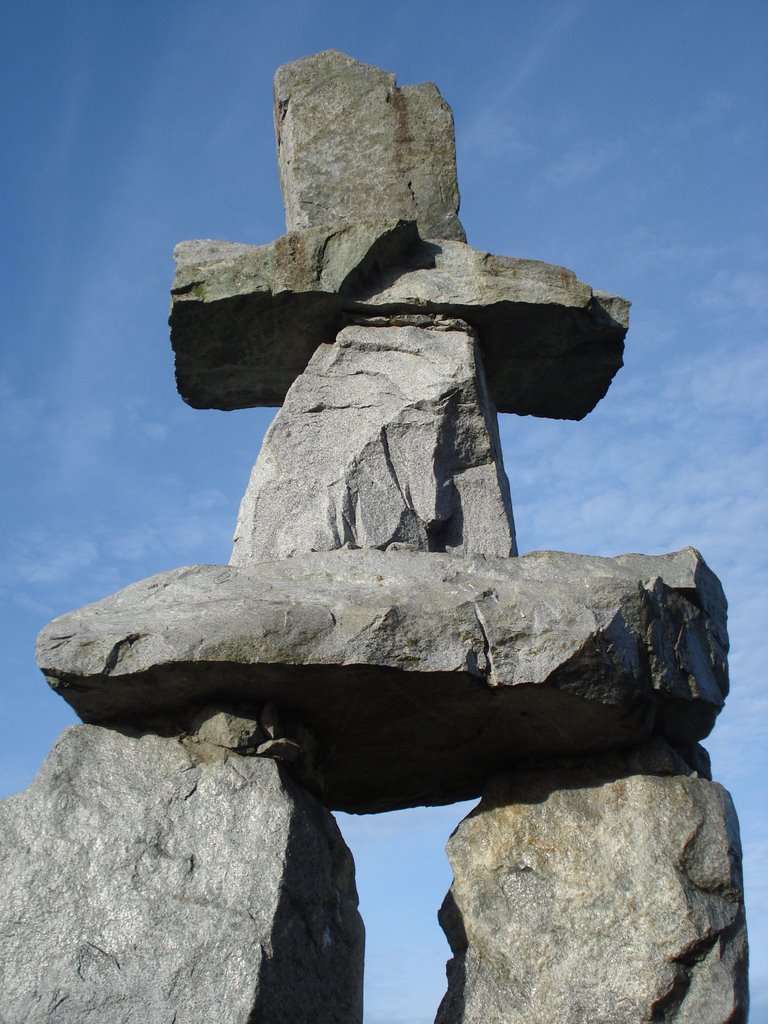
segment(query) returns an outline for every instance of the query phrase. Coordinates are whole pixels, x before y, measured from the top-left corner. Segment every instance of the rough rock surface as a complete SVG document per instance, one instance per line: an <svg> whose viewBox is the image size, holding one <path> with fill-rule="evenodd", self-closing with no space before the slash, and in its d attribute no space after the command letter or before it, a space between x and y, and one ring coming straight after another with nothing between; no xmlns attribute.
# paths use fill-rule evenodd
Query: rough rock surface
<svg viewBox="0 0 768 1024"><path fill-rule="evenodd" d="M408 544L419 550L508 556L516 553L509 488L503 465L495 410L491 404L474 338L466 325L425 318L424 326L350 326L342 331L334 344L321 346L290 390L266 436L240 508L231 563L239 565L313 551Z"/></svg>
<svg viewBox="0 0 768 1024"><path fill-rule="evenodd" d="M0 1021L16 1024L170 1024L280 1024L350 1024L362 1021L363 928L358 914L352 859L329 813L284 777L276 762L230 754L210 763L198 762L179 741L152 735L134 737L94 726L78 726L63 732L29 790L0 803L0 931Z"/></svg>
<svg viewBox="0 0 768 1024"><path fill-rule="evenodd" d="M439 916L455 957L448 964L449 986L435 1024L651 1024L745 1024L747 1009L747 958L738 823L729 795L721 786L693 776L640 774L616 757L579 768L518 772L491 780L479 806L462 822L447 844L455 879Z"/></svg>
<svg viewBox="0 0 768 1024"><path fill-rule="evenodd" d="M421 242L412 222L380 220L333 229L317 228L289 234L266 246L207 241L181 242L174 251L177 266L170 319L179 393L193 407L226 409L281 404L290 385L305 368L317 345L332 342L350 315L438 314L468 322L477 333L491 393L498 411L561 418L583 418L603 396L622 363L623 342L628 326L629 302L592 289L565 268L536 261L491 255L457 242Z"/></svg>
<svg viewBox="0 0 768 1024"><path fill-rule="evenodd" d="M486 779L525 757L627 746L658 732L685 748L709 733L727 691L725 603L719 583L693 549L659 557L632 555L612 559L543 552L507 559L370 549L332 551L242 567L204 566L173 570L133 585L107 599L56 619L38 637L38 663L51 684L86 721L172 720L211 703L245 708L268 701L299 719L319 741L317 763L325 781L316 792L328 805L356 811L453 801L479 794Z"/></svg>
<svg viewBox="0 0 768 1024"><path fill-rule="evenodd" d="M243 716L232 710L224 710L217 707L206 707L199 712L191 722L191 731L198 741L231 750L246 753L252 753L267 740L267 735L256 716Z"/></svg>
<svg viewBox="0 0 768 1024"><path fill-rule="evenodd" d="M277 153L288 231L315 226L333 226L382 216L417 220L424 237L466 239L458 218L459 200L452 112L433 83L397 88L395 75L360 63L333 49L285 65L277 70L274 83Z"/></svg>

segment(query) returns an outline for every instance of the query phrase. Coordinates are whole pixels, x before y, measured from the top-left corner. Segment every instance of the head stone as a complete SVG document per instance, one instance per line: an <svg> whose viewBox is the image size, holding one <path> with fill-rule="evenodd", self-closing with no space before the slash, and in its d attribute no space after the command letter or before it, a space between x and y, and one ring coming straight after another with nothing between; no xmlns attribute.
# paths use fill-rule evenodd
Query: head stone
<svg viewBox="0 0 768 1024"><path fill-rule="evenodd" d="M466 240L458 216L459 201L452 111L432 82L399 88L393 75L331 50L281 66L274 77L276 135L279 169L288 231L393 218L417 221L422 238Z"/></svg>

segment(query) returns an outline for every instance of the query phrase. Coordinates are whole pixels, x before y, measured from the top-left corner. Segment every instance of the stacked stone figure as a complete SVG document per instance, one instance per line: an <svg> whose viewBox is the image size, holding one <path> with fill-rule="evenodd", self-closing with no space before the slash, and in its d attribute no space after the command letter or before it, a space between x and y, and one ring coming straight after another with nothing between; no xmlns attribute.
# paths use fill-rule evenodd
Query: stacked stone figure
<svg viewBox="0 0 768 1024"><path fill-rule="evenodd" d="M439 915L453 952L438 1024L651 1024L723 1024L746 1020L746 946L738 826L729 795L713 781L702 746L728 691L726 605L720 584L696 551L602 558L544 551L518 557L508 483L502 463L496 410L579 420L601 400L621 362L629 303L582 284L565 268L482 253L468 246L459 220L452 115L434 85L398 88L393 76L332 51L279 68L275 84L275 124L288 234L267 246L197 240L177 247L171 323L179 392L197 409L282 405L265 439L239 512L231 564L167 571L52 622L39 636L38 661L48 681L86 723L64 732L30 788L0 806L3 881L0 1021L189 1024L360 1024L364 933L357 911L353 864L329 810L365 812L483 798L448 842L455 879Z"/></svg>

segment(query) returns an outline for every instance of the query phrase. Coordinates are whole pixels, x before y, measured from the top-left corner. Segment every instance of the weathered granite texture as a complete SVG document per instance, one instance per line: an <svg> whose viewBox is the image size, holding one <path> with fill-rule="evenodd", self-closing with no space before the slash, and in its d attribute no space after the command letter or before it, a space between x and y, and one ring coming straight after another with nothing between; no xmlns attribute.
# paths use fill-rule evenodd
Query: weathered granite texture
<svg viewBox="0 0 768 1024"><path fill-rule="evenodd" d="M462 822L447 844L455 879L439 916L455 957L448 964L448 988L435 1024L672 1024L745 1024L747 1017L747 957L738 822L728 793L720 785L692 776L670 751L664 766L655 750L649 764L640 751L623 758L617 755L580 767L516 772L490 781L480 805Z"/></svg>
<svg viewBox="0 0 768 1024"><path fill-rule="evenodd" d="M394 543L405 543L419 550L508 556L516 553L509 487L503 465L495 410L490 400L474 337L463 323L424 317L420 326L351 326L343 330L333 344L320 346L292 388L265 438L239 512L231 563L237 565L347 546L385 548Z"/></svg>
<svg viewBox="0 0 768 1024"><path fill-rule="evenodd" d="M629 302L591 289L567 269L537 261L495 256L453 241L421 242L413 222L375 220L337 228L315 228L287 235L265 246L209 241L182 242L175 249L176 268L170 317L178 389L184 400L195 407L227 409L281 404L287 391L319 345L333 341L350 316L395 316L399 314L438 314L468 322L477 334L492 398L499 411L580 420L603 397L622 362L623 342L628 326Z"/></svg>
<svg viewBox="0 0 768 1024"><path fill-rule="evenodd" d="M109 598L54 620L38 637L38 663L57 692L87 721L177 720L197 706L229 702L245 707L269 701L300 719L318 739L319 796L332 807L363 811L451 801L479 794L487 777L526 757L628 746L659 731L680 747L690 746L709 732L727 691L725 603L718 581L693 549L658 557L633 555L610 559L544 552L506 559L369 549L326 552L240 567L206 566L172 570L131 586Z"/></svg>
<svg viewBox="0 0 768 1024"><path fill-rule="evenodd" d="M458 216L459 202L452 112L433 83L397 88L395 75L360 63L338 51L330 50L281 66L274 78L274 109L278 162L288 231L316 226L334 226L380 217L418 220L420 232L428 237L466 240Z"/></svg>
<svg viewBox="0 0 768 1024"><path fill-rule="evenodd" d="M178 715L171 730L166 727L163 731L180 737L200 760L218 759L230 750L242 755L270 758L285 766L290 765L292 779L305 787L319 791L321 778L317 764L318 744L312 732L295 717L282 714L272 702L236 704L226 700L220 700L200 708L194 705L186 716Z"/></svg>
<svg viewBox="0 0 768 1024"><path fill-rule="evenodd" d="M9 1024L232 1024L361 1023L363 931L358 913L352 860L330 814L286 778L274 761L225 753L210 762L200 761L178 741L153 735L134 737L94 726L77 726L62 733L29 790L0 803L0 932L0 1020Z"/></svg>

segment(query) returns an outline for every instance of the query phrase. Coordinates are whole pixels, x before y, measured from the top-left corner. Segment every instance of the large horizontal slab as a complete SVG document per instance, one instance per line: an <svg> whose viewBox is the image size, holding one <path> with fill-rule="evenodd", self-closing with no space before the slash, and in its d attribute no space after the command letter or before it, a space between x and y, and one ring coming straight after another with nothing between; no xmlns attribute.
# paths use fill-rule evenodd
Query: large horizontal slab
<svg viewBox="0 0 768 1024"><path fill-rule="evenodd" d="M337 229L316 228L293 232L265 246L210 241L183 242L177 248L170 320L178 390L193 407L226 409L280 405L293 380L303 371L317 346L332 341L350 316L437 313L464 320L477 332L492 397L499 411L580 420L603 397L622 362L623 342L628 323L629 302L591 289L567 269L537 261L492 255L455 241L421 241L412 221L383 221L350 225Z"/></svg>
<svg viewBox="0 0 768 1024"><path fill-rule="evenodd" d="M51 622L38 637L37 661L53 687L85 721L173 722L214 701L260 706L266 699L301 720L318 737L324 784L319 795L332 807L366 811L451 801L479 794L486 777L528 756L627 746L660 731L677 745L691 745L709 732L727 691L725 603L719 583L695 551L688 549L670 556L607 559L541 551L511 560L402 551L340 550L244 567L196 566L165 572Z"/></svg>

